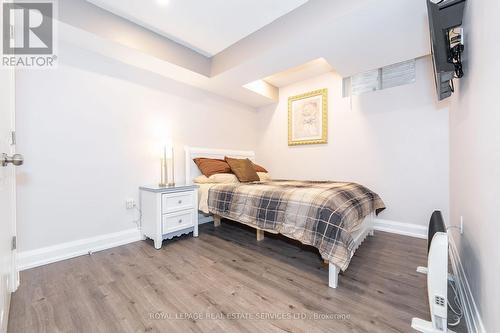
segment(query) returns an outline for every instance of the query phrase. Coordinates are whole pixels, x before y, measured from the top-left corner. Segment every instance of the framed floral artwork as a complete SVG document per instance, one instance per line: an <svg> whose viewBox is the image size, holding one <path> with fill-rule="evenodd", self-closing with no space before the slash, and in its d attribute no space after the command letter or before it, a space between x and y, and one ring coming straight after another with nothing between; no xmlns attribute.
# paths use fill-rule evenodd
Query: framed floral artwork
<svg viewBox="0 0 500 333"><path fill-rule="evenodd" d="M295 96L289 97L288 102L288 145L315 144L322 144L327 143L328 125L327 89L321 89Z"/></svg>

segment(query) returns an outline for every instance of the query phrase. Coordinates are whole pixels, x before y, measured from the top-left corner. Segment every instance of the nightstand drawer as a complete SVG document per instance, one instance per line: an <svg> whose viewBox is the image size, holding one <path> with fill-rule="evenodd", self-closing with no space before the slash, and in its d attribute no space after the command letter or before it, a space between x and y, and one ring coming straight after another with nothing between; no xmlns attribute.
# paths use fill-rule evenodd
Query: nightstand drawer
<svg viewBox="0 0 500 333"><path fill-rule="evenodd" d="M195 200L193 190L188 192L168 193L162 195L162 213L164 214L181 210L193 208Z"/></svg>
<svg viewBox="0 0 500 333"><path fill-rule="evenodd" d="M193 212L191 211L181 211L181 212L164 215L162 217L162 228L163 234L180 229L193 226L194 225Z"/></svg>

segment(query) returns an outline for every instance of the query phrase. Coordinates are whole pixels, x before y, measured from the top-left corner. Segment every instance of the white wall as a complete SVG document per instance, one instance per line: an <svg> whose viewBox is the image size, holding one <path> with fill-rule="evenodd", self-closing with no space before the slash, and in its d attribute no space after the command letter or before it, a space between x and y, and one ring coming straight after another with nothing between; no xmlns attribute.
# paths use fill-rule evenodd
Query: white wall
<svg viewBox="0 0 500 333"><path fill-rule="evenodd" d="M356 181L366 185L381 195L389 208L380 217L390 220L426 225L431 211L439 207L448 213L448 111L435 105L429 59L418 60L416 83L353 98L351 111L349 99L341 98L341 78L331 73L280 89L280 104L257 111L229 100L204 92L72 46L60 44L60 67L55 70L33 71L19 71L17 78L18 147L25 155L27 162L18 175L19 189L19 248L23 251L132 228L136 213L124 210L125 198L137 198L137 187L141 184L158 182L159 162L151 149L158 141L158 128L169 129L177 147L176 177L178 181L183 179L183 145L238 149L256 149L258 158L276 177L304 179L336 179ZM329 144L288 148L287 141L287 97L310 90L329 87Z"/></svg>
<svg viewBox="0 0 500 333"><path fill-rule="evenodd" d="M125 211L125 198L138 198L138 186L147 183L156 183L159 179L159 154L155 156L153 149L159 140L158 130L164 128L170 131L176 146L176 181L184 180L183 145L238 149L255 149L255 128L256 110L211 94L70 46L61 43L59 51L60 66L54 70L36 70L18 71L16 84L18 151L24 153L26 164L18 170L18 241L20 252L65 242L133 228L137 213Z"/></svg>
<svg viewBox="0 0 500 333"><path fill-rule="evenodd" d="M500 96L499 83L500 64L498 58L500 51L499 39L492 36L500 18L500 1L494 0L486 1L467 1L464 19L465 41L464 68L465 76L460 80L450 108L450 163L451 169L450 178L451 192L450 197L451 223L458 226L461 215L464 220L465 231L463 237L453 233L459 249L460 255L473 295L482 317L487 332L500 332L500 283L500 248L499 244L500 234L500 200L499 196L500 176Z"/></svg>
<svg viewBox="0 0 500 333"><path fill-rule="evenodd" d="M279 104L259 110L257 155L265 167L269 168L273 177L304 179L322 179L354 181L364 184L379 194L386 203L387 209L379 216L384 219L416 224L426 225L433 210L439 207L447 216L449 183L448 112L446 107L436 104L430 59L424 58L417 61L416 83L353 97L351 110L349 98L342 98L342 79L333 72L285 87L280 89ZM328 88L329 118L328 144L289 147L287 141L287 97L321 88Z"/></svg>

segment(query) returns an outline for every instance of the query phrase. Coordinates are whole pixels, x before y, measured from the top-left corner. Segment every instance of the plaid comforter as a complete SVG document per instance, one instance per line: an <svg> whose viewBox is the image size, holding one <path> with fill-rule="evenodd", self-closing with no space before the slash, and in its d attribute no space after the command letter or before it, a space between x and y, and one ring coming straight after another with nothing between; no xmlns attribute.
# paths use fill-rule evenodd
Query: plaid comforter
<svg viewBox="0 0 500 333"><path fill-rule="evenodd" d="M210 188L208 196L208 206L211 213L273 233L279 233L308 245L316 247L323 258L335 264L343 270L347 268L355 249L355 245L351 233L355 231L366 216L373 212L378 213L386 207L378 195L365 187L355 183L339 182L324 182L276 180L267 182L219 184Z"/></svg>

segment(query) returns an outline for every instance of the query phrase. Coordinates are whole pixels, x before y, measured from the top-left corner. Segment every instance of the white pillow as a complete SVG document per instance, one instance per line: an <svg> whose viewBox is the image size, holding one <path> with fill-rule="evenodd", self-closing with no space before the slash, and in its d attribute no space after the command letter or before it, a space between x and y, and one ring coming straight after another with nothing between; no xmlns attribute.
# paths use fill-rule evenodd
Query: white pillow
<svg viewBox="0 0 500 333"><path fill-rule="evenodd" d="M220 174L215 174L208 177L201 175L197 177L193 180L195 184L196 183L202 184L211 183L239 183L239 181L236 176L236 175L228 173L218 173Z"/></svg>
<svg viewBox="0 0 500 333"><path fill-rule="evenodd" d="M257 173L259 177L260 181L269 181L271 180L271 176L270 178L269 173L265 172L257 172Z"/></svg>

